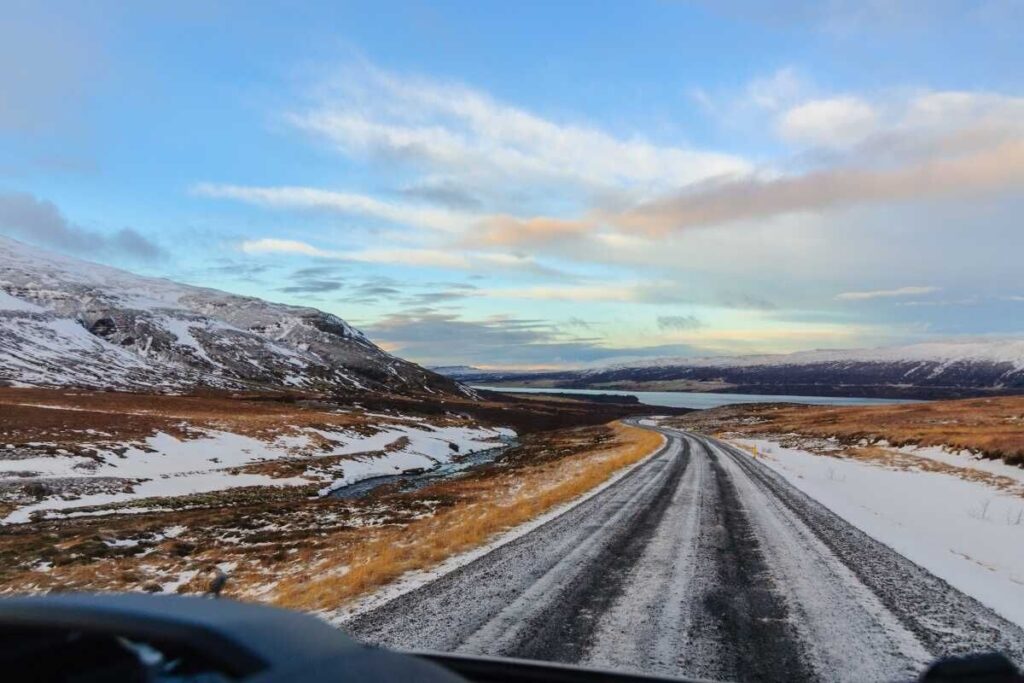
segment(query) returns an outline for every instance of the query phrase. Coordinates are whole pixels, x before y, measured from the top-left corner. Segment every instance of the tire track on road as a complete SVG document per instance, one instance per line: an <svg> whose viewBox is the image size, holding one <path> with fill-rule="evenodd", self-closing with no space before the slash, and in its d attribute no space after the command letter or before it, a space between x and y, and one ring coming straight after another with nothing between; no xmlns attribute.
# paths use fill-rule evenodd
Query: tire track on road
<svg viewBox="0 0 1024 683"><path fill-rule="evenodd" d="M518 646L507 638L508 629L527 622L531 613L543 608L587 566L586 557L599 552L603 540L627 519L635 519L663 488L676 467L686 466L678 461L681 450L678 440L670 440L656 455L601 492L527 534L434 581L351 620L343 625L352 635L367 642L394 647L497 654ZM528 592L534 600L519 600Z"/></svg>

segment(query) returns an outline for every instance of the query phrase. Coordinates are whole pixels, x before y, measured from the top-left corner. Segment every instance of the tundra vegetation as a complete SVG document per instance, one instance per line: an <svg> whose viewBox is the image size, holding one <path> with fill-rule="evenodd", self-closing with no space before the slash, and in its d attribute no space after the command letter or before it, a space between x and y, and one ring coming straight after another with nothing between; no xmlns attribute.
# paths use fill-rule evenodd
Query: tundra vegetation
<svg viewBox="0 0 1024 683"><path fill-rule="evenodd" d="M0 584L4 592L132 590L189 593L204 592L217 566L231 574L225 595L311 609L336 607L411 570L425 568L580 495L653 450L661 437L614 421L617 417L642 412L645 407L532 398L520 400L490 395L479 401L451 402L419 411L414 400L378 398L344 406L321 396L213 393L195 396L149 395L93 391L1 388L0 393L0 445L3 515L39 498L75 499L95 492L79 481L13 476L19 457L47 460L104 458L128 465L109 450L143 443L160 432L185 441L209 429L260 440L306 431L370 433L382 426L430 426L447 429L513 426L519 437L493 462L412 492L392 483L356 500L322 496L323 481L303 483L302 477L345 465L350 455L325 455L315 441L300 450L230 468L227 475L266 477L271 485L241 486L187 495L148 497L108 504L51 510L24 523L0 525ZM358 458L381 457L406 445L400 436L376 453L359 453ZM133 486L130 478L117 482L118 490ZM116 485L90 481L88 487Z"/></svg>

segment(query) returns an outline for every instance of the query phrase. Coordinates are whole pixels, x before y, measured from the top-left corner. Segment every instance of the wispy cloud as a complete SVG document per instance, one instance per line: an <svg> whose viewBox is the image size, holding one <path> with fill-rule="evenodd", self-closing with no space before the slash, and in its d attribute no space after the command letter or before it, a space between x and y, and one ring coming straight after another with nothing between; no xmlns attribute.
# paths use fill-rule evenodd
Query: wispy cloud
<svg viewBox="0 0 1024 683"><path fill-rule="evenodd" d="M349 155L368 155L390 161L429 165L435 172L444 171L474 186L483 178L510 180L516 184L547 182L555 178L584 185L616 188L624 186L665 187L713 177L750 171L750 163L733 155L669 145L656 145L639 137L621 138L594 126L575 122L558 122L494 99L469 87L391 73L361 64L346 69L343 75L323 88L323 96L317 105L290 115L287 119L296 126L333 144Z"/></svg>
<svg viewBox="0 0 1024 683"><path fill-rule="evenodd" d="M425 206L388 202L363 194L333 191L307 187L284 186L276 187L259 187L209 183L199 183L191 189L197 195L214 198L230 199L275 208L312 209L326 210L373 217L400 224L446 231L464 229L478 218L472 215Z"/></svg>
<svg viewBox="0 0 1024 683"><path fill-rule="evenodd" d="M539 274L560 275L559 271L547 267L525 254L509 254L468 252L446 249L414 248L366 249L339 250L321 248L300 240L273 238L260 238L242 241L238 246L241 251L248 254L277 254L294 255L353 262L432 267L443 269L470 270L504 269L526 271Z"/></svg>
<svg viewBox="0 0 1024 683"><path fill-rule="evenodd" d="M272 238L244 240L239 246L242 251L249 254L267 254L276 253L308 256L346 261L373 263L386 263L464 269L471 267L469 259L460 254L440 250L426 249L356 249L349 251L323 249L302 241Z"/></svg>
<svg viewBox="0 0 1024 683"><path fill-rule="evenodd" d="M845 301L859 301L886 298L894 298L923 295L938 292L940 288L932 286L908 286L894 289L844 292L835 296L836 300Z"/></svg>
<svg viewBox="0 0 1024 683"><path fill-rule="evenodd" d="M672 280L622 280L620 281L586 282L575 284L536 285L521 287L506 287L482 288L479 295L493 298L532 301L554 301L622 303L675 304L689 304L694 303L691 290Z"/></svg>

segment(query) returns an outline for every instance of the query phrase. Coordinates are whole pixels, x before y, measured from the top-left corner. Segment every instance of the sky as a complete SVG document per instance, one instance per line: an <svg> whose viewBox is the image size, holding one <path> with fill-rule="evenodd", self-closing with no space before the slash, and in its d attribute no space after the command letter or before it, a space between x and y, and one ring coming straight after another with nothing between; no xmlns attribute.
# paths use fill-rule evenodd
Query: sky
<svg viewBox="0 0 1024 683"><path fill-rule="evenodd" d="M383 348L422 364L511 368L561 368L647 357L770 353L1024 334L1024 1L629 2L56 3L8 1L0 31L0 234L131 271L329 311L353 323Z"/></svg>

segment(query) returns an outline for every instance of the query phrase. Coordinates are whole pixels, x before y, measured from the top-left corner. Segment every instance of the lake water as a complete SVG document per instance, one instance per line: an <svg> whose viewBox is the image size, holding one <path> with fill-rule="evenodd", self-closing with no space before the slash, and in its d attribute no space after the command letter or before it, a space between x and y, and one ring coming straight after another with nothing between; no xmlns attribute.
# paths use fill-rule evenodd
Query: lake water
<svg viewBox="0 0 1024 683"><path fill-rule="evenodd" d="M479 386L475 388L514 393L554 393L563 394L636 396L644 405L702 409L734 404L770 402L785 402L818 405L865 405L906 403L911 401L897 399L779 395L677 392L637 392L597 389L558 389Z"/></svg>

